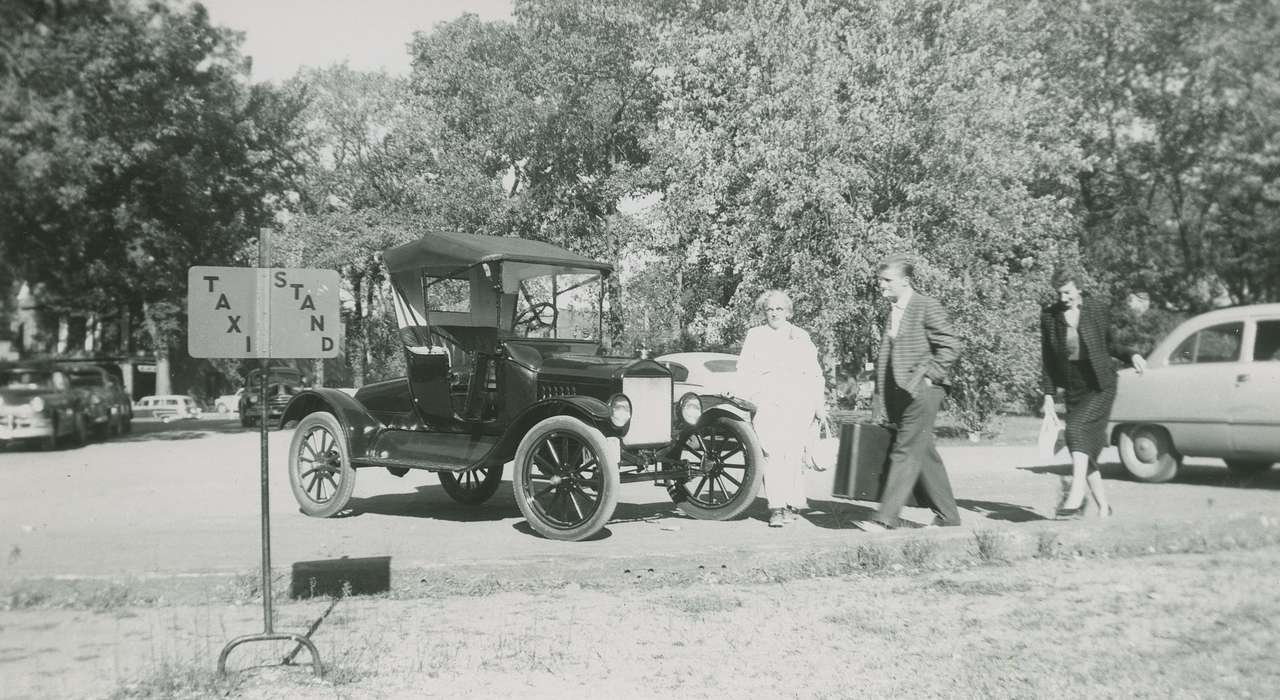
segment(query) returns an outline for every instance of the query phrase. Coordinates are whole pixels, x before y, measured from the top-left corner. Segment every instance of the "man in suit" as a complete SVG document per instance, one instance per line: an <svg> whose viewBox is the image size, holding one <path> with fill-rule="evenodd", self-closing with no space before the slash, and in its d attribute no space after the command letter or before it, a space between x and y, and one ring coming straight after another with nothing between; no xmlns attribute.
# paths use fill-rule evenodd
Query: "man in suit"
<svg viewBox="0 0 1280 700"><path fill-rule="evenodd" d="M892 303L889 322L883 336L877 360L877 390L872 402L875 418L897 424L898 429L891 453L889 470L879 509L874 519L857 523L864 530L877 531L899 526L899 511L917 489L928 502L936 515L932 526L958 526L960 518L946 471L935 445L933 431L937 413L950 385L950 368L959 355L962 343L953 330L945 310L938 301L913 289L913 265L905 256L891 256L879 268L879 283L882 295Z"/></svg>

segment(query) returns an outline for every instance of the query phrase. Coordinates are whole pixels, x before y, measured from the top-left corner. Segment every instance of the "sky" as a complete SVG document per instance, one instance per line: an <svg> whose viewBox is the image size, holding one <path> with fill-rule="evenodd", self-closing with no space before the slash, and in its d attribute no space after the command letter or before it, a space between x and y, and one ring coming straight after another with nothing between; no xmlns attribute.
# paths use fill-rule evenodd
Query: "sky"
<svg viewBox="0 0 1280 700"><path fill-rule="evenodd" d="M213 23L244 32L243 53L253 58L253 81L280 81L292 77L301 66L324 66L345 61L353 68L364 70L384 69L394 74L405 75L409 69L408 45L414 31L429 30L436 24L470 12L485 20L509 19L512 0L199 0L207 8Z"/></svg>

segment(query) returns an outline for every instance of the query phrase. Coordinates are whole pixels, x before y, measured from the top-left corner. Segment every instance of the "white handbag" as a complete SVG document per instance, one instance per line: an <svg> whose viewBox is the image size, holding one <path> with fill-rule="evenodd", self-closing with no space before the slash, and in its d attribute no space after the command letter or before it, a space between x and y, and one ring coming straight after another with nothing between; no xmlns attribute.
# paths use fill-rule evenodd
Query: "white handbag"
<svg viewBox="0 0 1280 700"><path fill-rule="evenodd" d="M824 417L820 419L815 419L811 424L806 440L802 458L803 468L814 471L825 471L834 466L837 458L838 441L834 440L835 434L828 419Z"/></svg>
<svg viewBox="0 0 1280 700"><path fill-rule="evenodd" d="M1063 441L1063 435L1064 425L1054 412L1046 412L1042 420L1038 438L1038 457L1041 464L1046 465L1061 463L1063 459L1056 456L1061 452L1065 452L1065 445Z"/></svg>

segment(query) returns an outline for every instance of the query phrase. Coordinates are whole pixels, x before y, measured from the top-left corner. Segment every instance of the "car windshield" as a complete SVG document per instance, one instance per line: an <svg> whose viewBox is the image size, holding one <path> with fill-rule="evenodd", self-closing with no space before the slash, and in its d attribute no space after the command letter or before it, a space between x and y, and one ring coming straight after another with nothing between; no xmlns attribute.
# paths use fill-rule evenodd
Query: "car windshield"
<svg viewBox="0 0 1280 700"><path fill-rule="evenodd" d="M732 373L736 372L737 366L737 359L719 359L717 360L710 360L705 363L706 369L713 373Z"/></svg>
<svg viewBox="0 0 1280 700"><path fill-rule="evenodd" d="M600 339L601 322L602 280L599 274L565 274L534 277L520 282L516 305L516 321L513 331L516 336L532 338L555 338L596 341Z"/></svg>
<svg viewBox="0 0 1280 700"><path fill-rule="evenodd" d="M12 389L30 389L53 388L52 372L34 370L6 370L0 372L0 385Z"/></svg>

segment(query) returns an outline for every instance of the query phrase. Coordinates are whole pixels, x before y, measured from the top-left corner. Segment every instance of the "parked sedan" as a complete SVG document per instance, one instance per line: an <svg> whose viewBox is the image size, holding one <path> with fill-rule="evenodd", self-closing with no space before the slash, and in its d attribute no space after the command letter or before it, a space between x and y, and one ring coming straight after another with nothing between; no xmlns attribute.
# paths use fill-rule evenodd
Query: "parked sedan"
<svg viewBox="0 0 1280 700"><path fill-rule="evenodd" d="M140 418L154 418L166 423L175 420L200 418L202 412L200 405L195 398L185 395L155 395L143 397L133 406L133 416Z"/></svg>
<svg viewBox="0 0 1280 700"><path fill-rule="evenodd" d="M1280 303L1220 309L1197 316L1181 324L1157 345L1148 360L1148 369L1142 376L1130 369L1120 373L1117 397L1111 416L1111 434L1126 468L1140 480L1158 482L1174 478L1184 456L1222 458L1233 473L1248 475L1265 471L1280 459Z"/></svg>
<svg viewBox="0 0 1280 700"><path fill-rule="evenodd" d="M86 418L91 428L104 437L131 432L132 409L131 404L118 379L103 368L95 365L69 366L65 370L72 386L82 392Z"/></svg>
<svg viewBox="0 0 1280 700"><path fill-rule="evenodd" d="M738 356L731 354L716 352L684 352L668 354L654 359L671 371L674 382L674 391L678 395L691 391L702 394L712 394L740 392L736 386Z"/></svg>
<svg viewBox="0 0 1280 700"><path fill-rule="evenodd" d="M60 438L70 437L77 446L87 442L88 425L82 409L83 403L82 395L72 388L65 372L51 367L12 366L0 368L0 446L19 441L35 442L45 449L55 449Z"/></svg>

